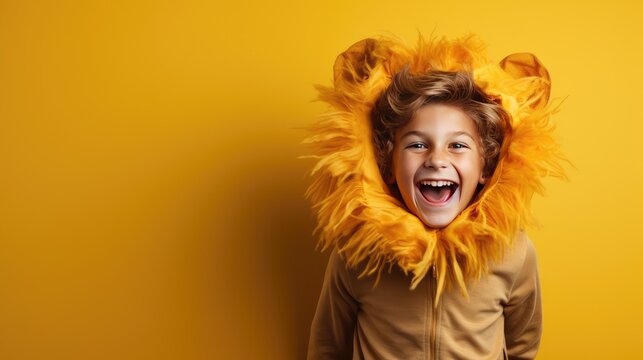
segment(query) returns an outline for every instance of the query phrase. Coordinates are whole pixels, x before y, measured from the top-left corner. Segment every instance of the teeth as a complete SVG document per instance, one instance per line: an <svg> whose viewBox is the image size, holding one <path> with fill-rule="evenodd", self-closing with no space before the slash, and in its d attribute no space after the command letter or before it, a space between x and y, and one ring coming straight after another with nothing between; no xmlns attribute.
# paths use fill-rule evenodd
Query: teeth
<svg viewBox="0 0 643 360"><path fill-rule="evenodd" d="M427 186L429 185L435 187L450 186L454 183L450 181L421 181L421 184Z"/></svg>

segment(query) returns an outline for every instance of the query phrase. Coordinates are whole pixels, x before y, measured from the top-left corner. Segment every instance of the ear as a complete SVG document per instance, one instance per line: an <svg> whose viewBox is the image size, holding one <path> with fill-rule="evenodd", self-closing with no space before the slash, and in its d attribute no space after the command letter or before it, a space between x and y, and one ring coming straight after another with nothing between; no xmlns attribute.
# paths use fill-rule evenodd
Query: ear
<svg viewBox="0 0 643 360"><path fill-rule="evenodd" d="M392 170L389 170L388 174L386 175L385 179L384 179L387 185L392 185L396 183L396 180Z"/></svg>
<svg viewBox="0 0 643 360"><path fill-rule="evenodd" d="M395 164L393 159L394 145L392 142L387 140L386 144L387 150L388 164L386 174L383 174L384 181L389 185L392 185L396 183L395 172Z"/></svg>
<svg viewBox="0 0 643 360"><path fill-rule="evenodd" d="M392 185L396 183L395 170L395 166L393 163L392 158L387 166L386 173L381 175L383 179L387 185Z"/></svg>
<svg viewBox="0 0 643 360"><path fill-rule="evenodd" d="M359 84L369 79L372 70L381 62L386 60L390 54L390 49L381 42L375 39L368 38L355 43L337 57L333 67L335 87L360 85Z"/></svg>
<svg viewBox="0 0 643 360"><path fill-rule="evenodd" d="M485 173L481 173L479 180L479 184L485 184L487 181L487 177L483 174Z"/></svg>
<svg viewBox="0 0 643 360"><path fill-rule="evenodd" d="M551 85L549 73L545 67L536 56L530 53L515 53L504 58L499 65L506 73L517 79L529 77L533 77L534 83L529 89L530 92L527 97L527 101L530 105L530 107L536 109L544 107L547 103L549 99Z"/></svg>

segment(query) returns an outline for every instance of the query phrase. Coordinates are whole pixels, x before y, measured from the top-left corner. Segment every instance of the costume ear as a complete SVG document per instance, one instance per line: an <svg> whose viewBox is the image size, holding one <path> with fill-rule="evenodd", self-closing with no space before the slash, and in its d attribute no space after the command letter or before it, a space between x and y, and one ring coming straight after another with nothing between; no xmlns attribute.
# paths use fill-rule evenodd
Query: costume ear
<svg viewBox="0 0 643 360"><path fill-rule="evenodd" d="M545 67L536 56L530 53L515 53L504 58L499 65L506 73L517 79L528 77L534 77L536 84L530 88L533 89L527 99L531 107L535 109L541 108L545 106L549 100L551 83L549 73Z"/></svg>
<svg viewBox="0 0 643 360"><path fill-rule="evenodd" d="M371 38L367 38L354 44L336 58L333 69L335 86L348 85L357 85L369 79L371 72L379 62L383 60L382 51L387 52L379 41Z"/></svg>

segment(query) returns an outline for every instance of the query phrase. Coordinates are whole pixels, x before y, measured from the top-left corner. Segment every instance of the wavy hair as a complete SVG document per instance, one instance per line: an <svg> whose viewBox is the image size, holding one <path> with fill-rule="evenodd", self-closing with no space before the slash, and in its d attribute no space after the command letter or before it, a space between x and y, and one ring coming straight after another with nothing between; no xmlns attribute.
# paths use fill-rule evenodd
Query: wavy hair
<svg viewBox="0 0 643 360"><path fill-rule="evenodd" d="M419 109L425 105L437 103L455 106L462 110L475 124L481 141L483 158L485 163L483 172L486 177L490 177L495 169L505 133L511 129L509 125L509 115L502 107L483 92L475 83L470 73L464 72L434 71L417 75L410 75L408 67L404 67L401 71L394 75L391 83L377 100L371 114L375 155L382 177L387 179L391 172L391 159L396 131L407 124Z"/></svg>

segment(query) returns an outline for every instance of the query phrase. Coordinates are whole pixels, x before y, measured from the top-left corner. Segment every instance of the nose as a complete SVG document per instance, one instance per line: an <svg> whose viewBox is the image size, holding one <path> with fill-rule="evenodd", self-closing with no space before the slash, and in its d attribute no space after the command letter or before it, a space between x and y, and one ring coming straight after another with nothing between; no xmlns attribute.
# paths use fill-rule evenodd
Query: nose
<svg viewBox="0 0 643 360"><path fill-rule="evenodd" d="M438 169L447 167L447 161L446 154L438 149L434 149L428 153L425 162L425 167L430 168Z"/></svg>

